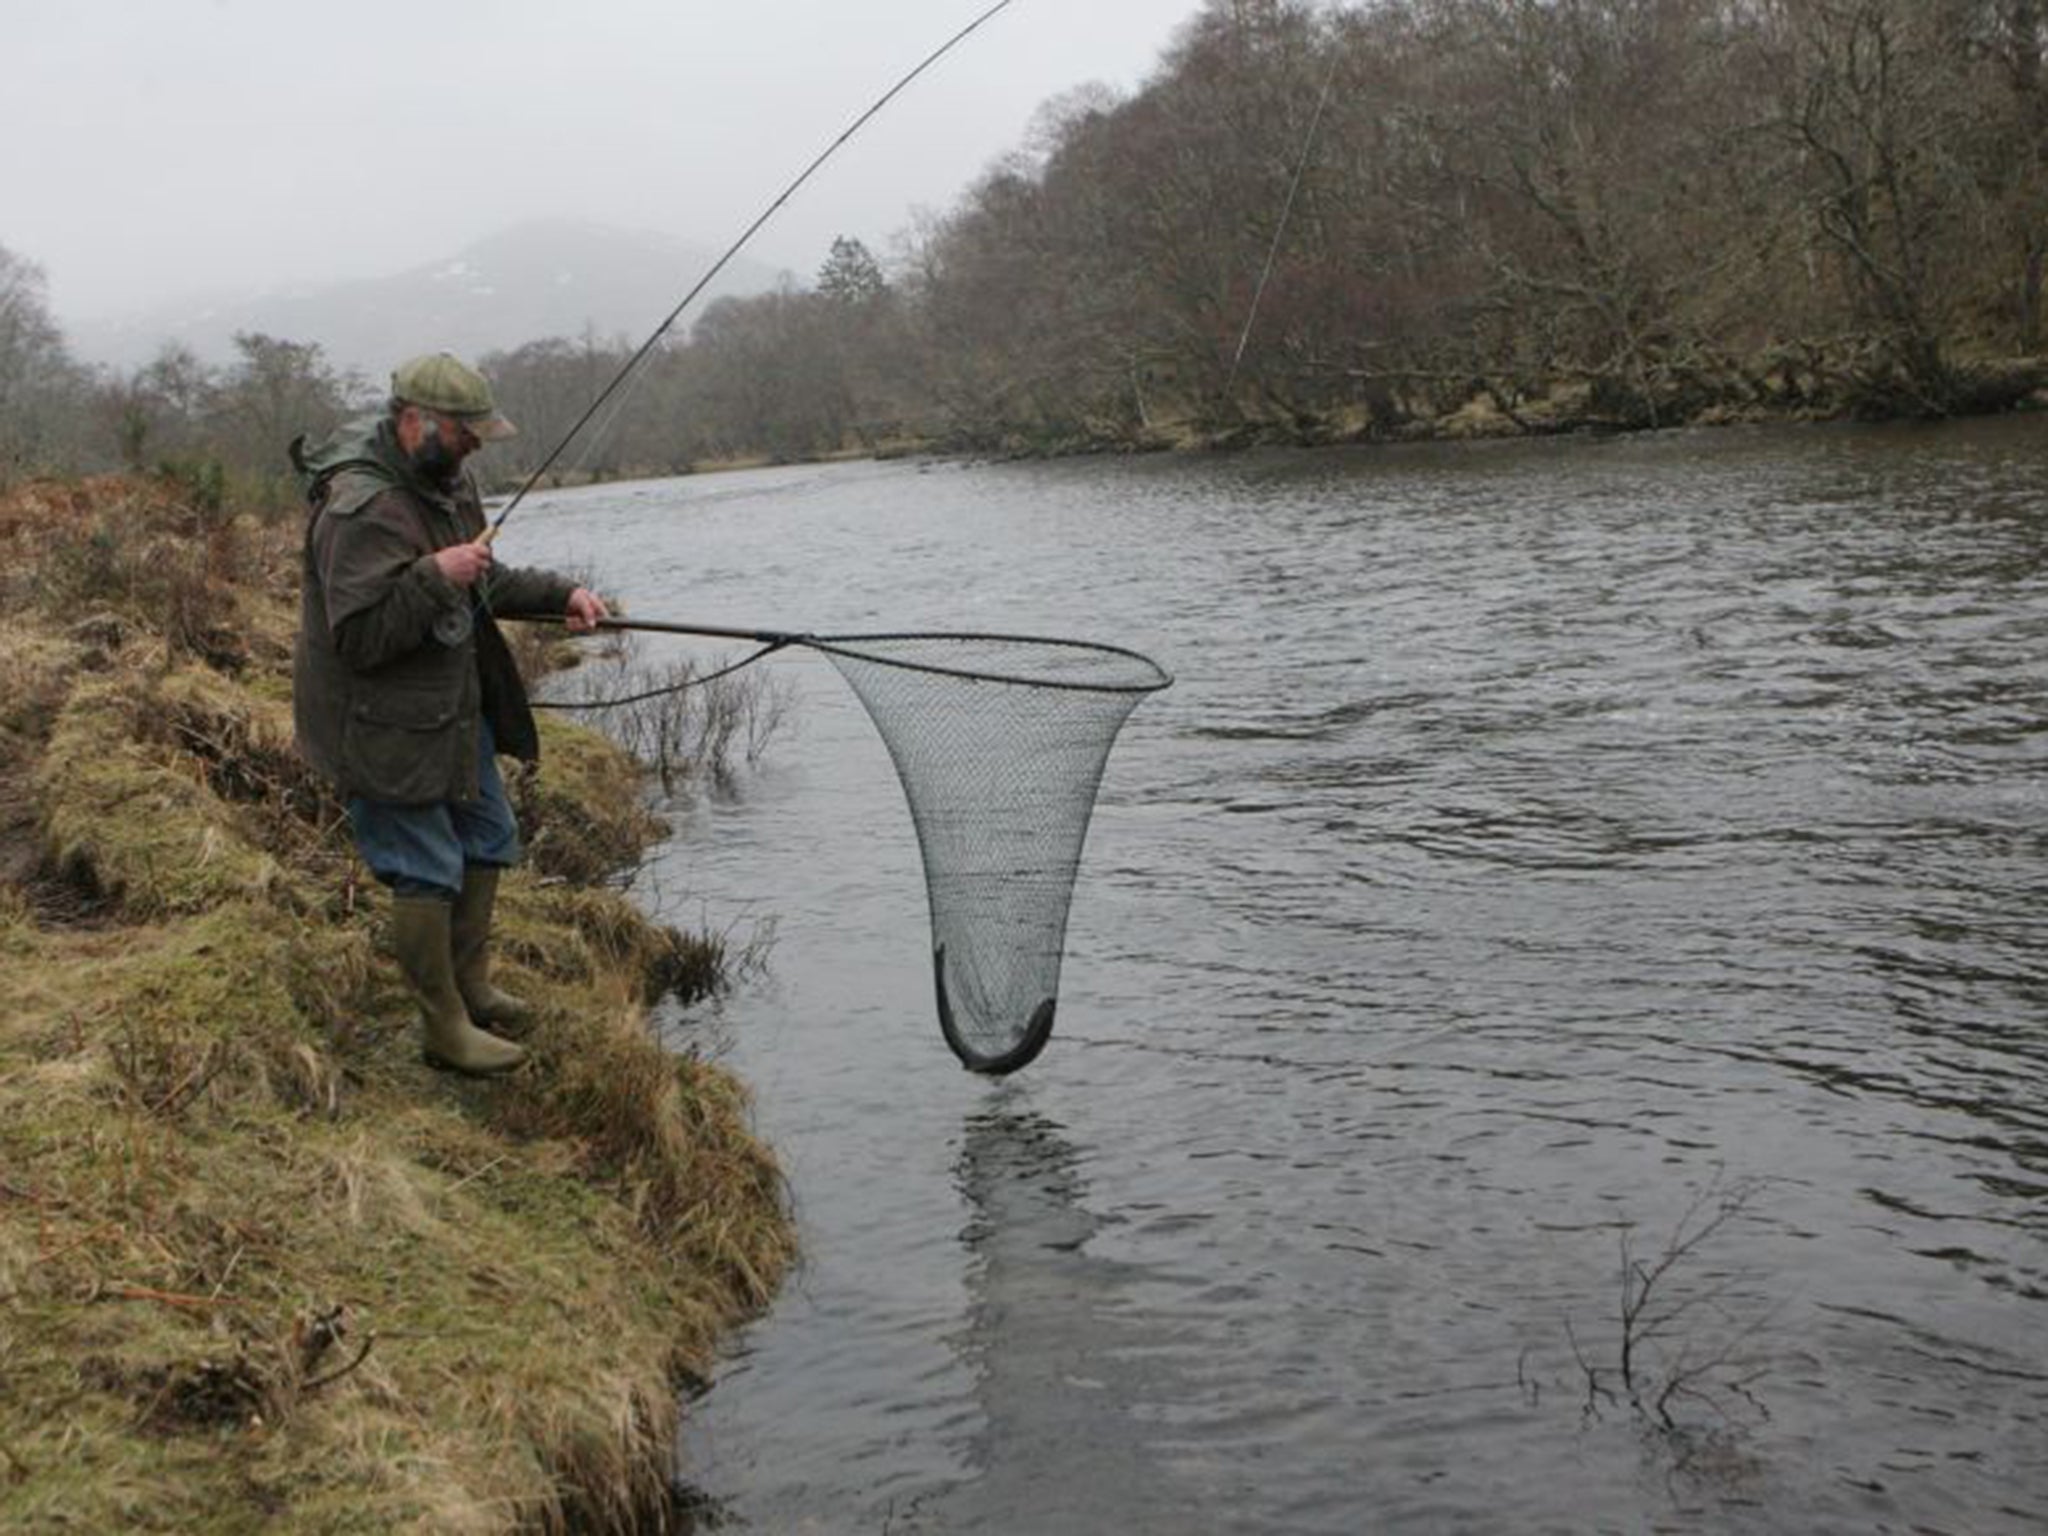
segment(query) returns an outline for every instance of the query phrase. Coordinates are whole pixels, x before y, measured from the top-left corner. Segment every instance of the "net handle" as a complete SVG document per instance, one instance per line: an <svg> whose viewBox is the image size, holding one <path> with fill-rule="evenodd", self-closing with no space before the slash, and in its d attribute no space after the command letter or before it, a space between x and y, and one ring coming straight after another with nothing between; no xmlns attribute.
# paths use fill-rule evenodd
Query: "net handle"
<svg viewBox="0 0 2048 1536"><path fill-rule="evenodd" d="M737 639L778 646L814 643L814 637L798 633L625 618L608 616L597 621L597 629L605 630L644 631L716 638ZM499 615L503 617L518 617L524 622L561 624L566 621L559 615Z"/></svg>
<svg viewBox="0 0 2048 1536"><path fill-rule="evenodd" d="M1137 651L1111 644L1054 637L1012 634L922 631L876 632L824 635L607 616L596 623L599 630L641 631L750 641L774 649L800 645L820 652L933 675L1021 686L1093 693L1148 694L1170 687L1175 679L1157 662ZM1039 645L1114 655L1142 664L1156 674L1157 680L1140 683L1102 683L1028 678L870 655L857 648L864 644L922 640L968 640ZM532 623L565 624L564 615L498 615Z"/></svg>

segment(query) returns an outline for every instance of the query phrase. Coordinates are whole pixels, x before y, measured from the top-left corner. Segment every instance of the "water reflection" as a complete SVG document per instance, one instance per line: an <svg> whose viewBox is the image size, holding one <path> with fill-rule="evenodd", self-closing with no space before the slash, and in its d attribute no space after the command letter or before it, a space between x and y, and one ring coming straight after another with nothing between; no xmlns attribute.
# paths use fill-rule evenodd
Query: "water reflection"
<svg viewBox="0 0 2048 1536"><path fill-rule="evenodd" d="M1132 1310L1125 1289L1138 1271L1087 1252L1103 1221L1088 1209L1082 1157L1057 1121L1034 1108L1027 1083L1002 1083L965 1121L954 1172L970 1218L960 1238L967 1255L968 1295L964 1326L953 1343L971 1376L981 1421L967 1456L976 1476L921 1512L916 1530L1093 1533L1198 1532L1212 1528L1155 1453L1151 1433L1171 1392L1157 1359L1172 1333Z"/></svg>
<svg viewBox="0 0 2048 1536"><path fill-rule="evenodd" d="M1626 1531L2015 1531L2048 1529L2048 925L2048 795L2048 439L2038 418L1924 432L1680 433L1623 441L916 470L874 465L689 481L656 497L589 491L524 525L522 560L603 566L603 547L637 552L625 594L646 611L814 631L902 626L1063 632L1133 643L1173 665L1181 684L1133 717L1111 764L1077 889L1058 1033L1028 1075L996 1094L956 1069L933 1029L915 845L886 756L838 684L806 701L743 802L680 818L667 869L692 912L770 911L783 921L770 979L733 994L706 1036L748 1080L796 1190L810 1262L698 1412L697 1480L758 1530ZM1572 1380L1562 1320L1591 1331L1614 1312L1617 1224L1659 1234L1713 1176L1773 1179L1770 1202L1727 1248L1782 1303L1741 1489L1710 1482L1678 1499L1622 1422L1583 1431L1567 1394L1519 1391L1518 1362Z"/></svg>

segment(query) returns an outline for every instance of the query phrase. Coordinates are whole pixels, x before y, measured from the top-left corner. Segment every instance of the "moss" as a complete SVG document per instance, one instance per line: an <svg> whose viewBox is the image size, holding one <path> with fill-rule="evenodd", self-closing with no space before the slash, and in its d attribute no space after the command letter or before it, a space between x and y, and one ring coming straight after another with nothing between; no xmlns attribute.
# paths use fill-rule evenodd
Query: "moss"
<svg viewBox="0 0 2048 1536"><path fill-rule="evenodd" d="M704 1370L718 1332L763 1302L792 1253L784 1193L773 1159L750 1133L744 1091L719 1069L666 1055L650 1038L640 1003L679 941L612 892L521 872L504 882L501 969L541 1007L533 1068L506 1082L453 1080L422 1065L411 1010L380 954L389 904L359 879L333 805L291 757L280 597L249 587L236 597L252 618L240 668L223 670L170 638L189 613L156 614L138 597L91 633L8 655L37 702L11 719L3 770L30 794L52 858L113 899L95 927L69 927L0 874L0 1308L0 1529L415 1531L629 1530L661 1521L681 1374ZM538 824L606 828L630 859L647 831L631 766L600 740L551 723ZM152 515L154 490L116 483L0 500L0 535L71 514L101 528Z"/></svg>

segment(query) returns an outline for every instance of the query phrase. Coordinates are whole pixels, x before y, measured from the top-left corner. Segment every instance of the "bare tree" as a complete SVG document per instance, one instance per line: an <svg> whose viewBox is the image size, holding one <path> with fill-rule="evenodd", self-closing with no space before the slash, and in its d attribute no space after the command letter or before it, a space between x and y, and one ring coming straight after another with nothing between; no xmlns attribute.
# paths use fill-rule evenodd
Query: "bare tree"
<svg viewBox="0 0 2048 1536"><path fill-rule="evenodd" d="M0 485L76 455L79 446L68 427L87 388L87 374L71 360L60 330L48 311L44 273L40 267L0 245Z"/></svg>
<svg viewBox="0 0 2048 1536"><path fill-rule="evenodd" d="M1937 414L1951 405L1955 379L1944 350L1948 291L1960 256L1967 270L1976 210L1962 151L1968 137L1967 25L1972 7L1950 0L1775 0L1764 8L1777 94L1773 120L1791 156L1784 168L1798 215L1810 228L1809 271L1837 284L1862 350L1850 366L1851 384L1883 407L1901 397Z"/></svg>
<svg viewBox="0 0 2048 1536"><path fill-rule="evenodd" d="M286 445L302 431L316 438L332 430L351 411L371 402L366 384L329 366L319 346L246 331L234 337L238 360L220 375L207 394L208 446L229 466L244 473L283 482L287 474Z"/></svg>

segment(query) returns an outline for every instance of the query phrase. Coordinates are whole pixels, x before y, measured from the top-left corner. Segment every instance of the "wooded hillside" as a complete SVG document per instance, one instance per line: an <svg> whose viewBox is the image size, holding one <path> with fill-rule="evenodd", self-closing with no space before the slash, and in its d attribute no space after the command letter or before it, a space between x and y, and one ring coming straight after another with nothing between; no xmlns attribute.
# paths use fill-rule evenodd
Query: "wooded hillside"
<svg viewBox="0 0 2048 1536"><path fill-rule="evenodd" d="M946 212L899 237L881 260L860 239L840 239L811 283L713 304L657 352L618 412L564 460L578 474L675 471L711 461L923 446L1018 449L1660 424L1773 414L1940 415L2008 407L2043 384L2043 264L2048 255L2048 26L2043 0L1393 0L1328 8L1295 0L1209 0L1132 95L1085 87L1047 105L1029 140ZM535 464L629 351L628 340L543 338L485 361L525 433L497 461L506 472ZM160 362L100 390L101 452L139 461L192 434L189 371ZM291 344L252 336L229 387L283 397L294 385L266 374ZM0 416L25 398L0 386Z"/></svg>
<svg viewBox="0 0 2048 1536"><path fill-rule="evenodd" d="M785 456L906 436L963 446L1042 445L1265 430L1300 436L1402 434L1475 410L1533 428L1594 422L1632 427L1743 413L1947 414L2008 405L2041 382L2043 259L2048 250L2048 95L2041 0L1407 0L1330 10L1291 0L1209 0L1143 88L1126 99L1088 88L1047 106L1033 142L987 175L949 215L910 235L888 274L857 241L840 242L813 288L715 306L648 379L619 448L628 461L756 452ZM521 391L569 374L571 359L529 349L497 361L508 387Z"/></svg>

